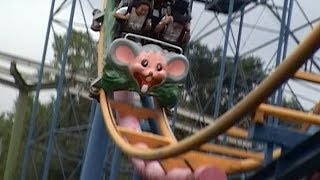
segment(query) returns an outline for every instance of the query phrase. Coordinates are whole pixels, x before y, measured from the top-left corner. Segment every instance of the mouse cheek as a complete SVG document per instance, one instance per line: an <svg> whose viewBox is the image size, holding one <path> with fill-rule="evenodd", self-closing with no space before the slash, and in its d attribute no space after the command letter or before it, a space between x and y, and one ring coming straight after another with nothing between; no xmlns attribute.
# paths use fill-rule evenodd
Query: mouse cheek
<svg viewBox="0 0 320 180"><path fill-rule="evenodd" d="M129 69L132 73L135 72L142 72L144 68L140 65L137 63L133 64L129 67Z"/></svg>
<svg viewBox="0 0 320 180"><path fill-rule="evenodd" d="M165 71L161 71L161 73L160 73L163 78L166 79L167 77L167 72Z"/></svg>
<svg viewBox="0 0 320 180"><path fill-rule="evenodd" d="M165 80L167 76L166 72L162 71L160 72L159 72L156 74L157 78L157 79L161 79L163 82Z"/></svg>

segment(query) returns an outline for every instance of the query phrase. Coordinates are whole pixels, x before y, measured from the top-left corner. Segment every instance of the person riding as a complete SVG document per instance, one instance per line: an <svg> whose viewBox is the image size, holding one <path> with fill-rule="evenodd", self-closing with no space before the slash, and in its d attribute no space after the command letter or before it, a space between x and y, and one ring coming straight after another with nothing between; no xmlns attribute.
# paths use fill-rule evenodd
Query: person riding
<svg viewBox="0 0 320 180"><path fill-rule="evenodd" d="M113 14L116 19L124 21L123 26L123 30L121 31L139 33L149 31L151 28L151 23L150 14L152 10L151 3L145 0L141 0L133 2L132 3L132 8L131 5L122 7L120 8Z"/></svg>
<svg viewBox="0 0 320 180"><path fill-rule="evenodd" d="M188 2L184 0L177 0L172 4L171 5L171 14L166 14L162 19L156 26L154 31L157 36L161 39L168 42L176 45L181 46L187 43L190 39L190 25L191 17L188 10L189 2Z"/></svg>
<svg viewBox="0 0 320 180"><path fill-rule="evenodd" d="M166 14L170 14L171 11L170 8L171 1L165 0L154 0L154 5L151 18L152 20L152 28L153 30L160 21L161 21L162 17Z"/></svg>

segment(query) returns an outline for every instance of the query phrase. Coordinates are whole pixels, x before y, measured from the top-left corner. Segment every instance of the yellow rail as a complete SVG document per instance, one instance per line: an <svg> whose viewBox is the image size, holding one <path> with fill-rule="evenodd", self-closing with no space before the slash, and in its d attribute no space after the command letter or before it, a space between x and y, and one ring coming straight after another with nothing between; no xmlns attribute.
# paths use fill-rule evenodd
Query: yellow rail
<svg viewBox="0 0 320 180"><path fill-rule="evenodd" d="M272 105L262 103L262 104L259 105L257 109L257 113L262 113L266 115L270 115L276 117L277 117L282 120L292 121L302 123L307 123L320 125L320 116L316 114L307 112L304 112L288 108Z"/></svg>
<svg viewBox="0 0 320 180"><path fill-rule="evenodd" d="M301 71L297 71L294 75L295 78L311 82L320 84L320 76L316 74L312 73L305 72Z"/></svg>

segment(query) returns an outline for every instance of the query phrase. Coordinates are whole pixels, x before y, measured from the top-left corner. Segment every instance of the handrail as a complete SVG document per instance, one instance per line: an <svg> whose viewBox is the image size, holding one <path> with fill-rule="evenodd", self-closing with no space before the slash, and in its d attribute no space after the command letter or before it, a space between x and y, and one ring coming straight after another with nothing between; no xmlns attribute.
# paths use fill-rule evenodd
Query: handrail
<svg viewBox="0 0 320 180"><path fill-rule="evenodd" d="M136 34L131 33L127 33L125 36L126 39L128 39L128 37L131 37L143 39L149 41L150 41L161 44L165 46L173 48L179 51L180 54L184 53L183 52L182 48L178 46L167 43L159 40L144 36L143 36Z"/></svg>

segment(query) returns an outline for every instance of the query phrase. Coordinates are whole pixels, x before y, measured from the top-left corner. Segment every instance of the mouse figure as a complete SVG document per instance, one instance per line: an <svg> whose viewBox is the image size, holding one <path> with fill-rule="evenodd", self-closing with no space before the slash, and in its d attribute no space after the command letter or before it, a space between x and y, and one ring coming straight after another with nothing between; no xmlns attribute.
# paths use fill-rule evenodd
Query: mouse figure
<svg viewBox="0 0 320 180"><path fill-rule="evenodd" d="M122 38L113 41L107 53L106 65L104 67L104 72L102 80L102 85L105 91L110 91L123 90L136 91L141 94L145 94L153 96L159 101L160 105L171 108L176 105L179 95L182 90L183 83L182 82L188 74L189 67L189 63L185 56L164 50L157 45L149 44L143 46L133 41Z"/></svg>

